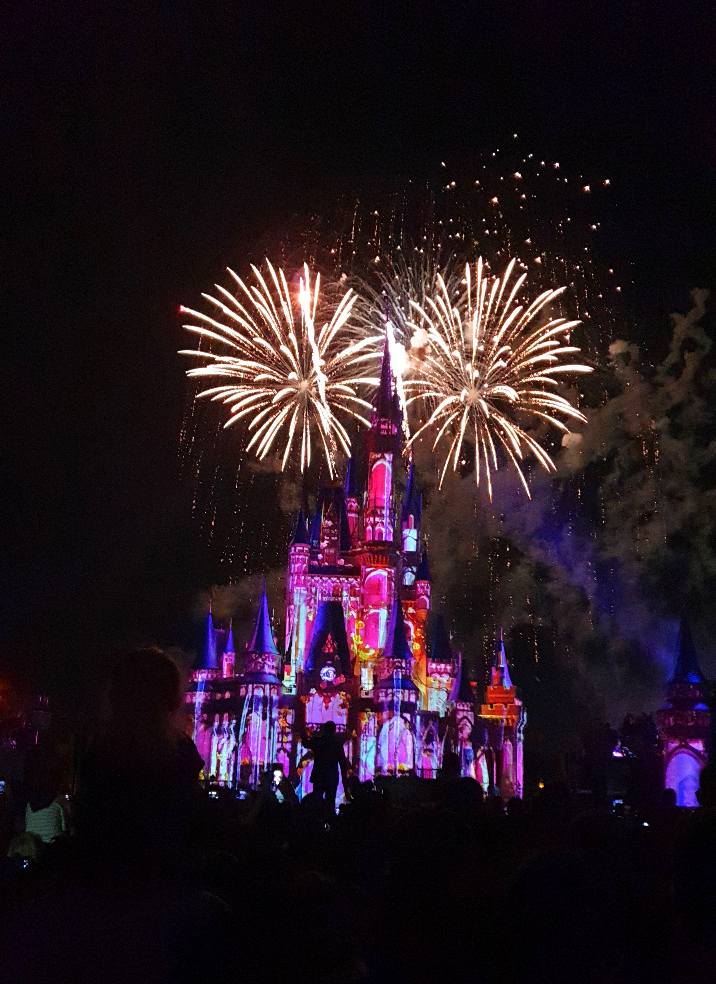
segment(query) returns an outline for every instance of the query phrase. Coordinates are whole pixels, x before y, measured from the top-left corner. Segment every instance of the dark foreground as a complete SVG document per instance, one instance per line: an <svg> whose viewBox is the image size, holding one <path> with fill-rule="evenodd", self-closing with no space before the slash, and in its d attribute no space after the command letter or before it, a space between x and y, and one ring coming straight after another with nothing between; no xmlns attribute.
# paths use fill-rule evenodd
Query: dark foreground
<svg viewBox="0 0 716 984"><path fill-rule="evenodd" d="M281 981L298 982L579 980L585 982L710 980L716 954L716 811L708 806L692 814L666 806L645 818L581 809L559 788L546 789L529 805L484 800L473 780L434 783L416 799L402 789L355 787L355 799L331 823L311 796L298 807L278 804L268 792L240 802L230 794L193 800L187 823L167 815L162 797L131 806L140 810L128 841L113 830L111 816L92 818L108 827L55 841L29 868L7 860L2 882L3 974L11 981ZM126 826L125 809L117 804L115 820Z"/></svg>

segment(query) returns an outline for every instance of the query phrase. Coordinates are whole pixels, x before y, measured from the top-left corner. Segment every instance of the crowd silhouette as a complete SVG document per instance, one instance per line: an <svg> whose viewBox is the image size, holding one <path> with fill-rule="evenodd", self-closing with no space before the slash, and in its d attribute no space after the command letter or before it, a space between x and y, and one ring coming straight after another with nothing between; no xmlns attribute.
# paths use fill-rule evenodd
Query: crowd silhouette
<svg viewBox="0 0 716 984"><path fill-rule="evenodd" d="M52 748L38 747L25 765L26 831L18 831L2 814L3 861L0 906L2 937L0 979L17 982L309 981L324 984L383 981L440 982L580 981L597 984L626 981L691 982L712 978L716 944L716 769L702 772L698 811L679 810L669 795L646 815L577 803L565 786L547 784L530 802L485 797L479 784L469 778L445 778L423 783L408 777L378 785L344 774L348 800L335 814L333 775L346 766L334 749L335 736L324 735L325 766L318 790L300 801L278 765L266 771L259 788L239 798L231 790L207 790L199 783L200 760L195 746L173 723L182 698L177 667L158 650L144 650L119 660L110 682L108 715L83 755L75 797L69 805L63 797Z"/></svg>

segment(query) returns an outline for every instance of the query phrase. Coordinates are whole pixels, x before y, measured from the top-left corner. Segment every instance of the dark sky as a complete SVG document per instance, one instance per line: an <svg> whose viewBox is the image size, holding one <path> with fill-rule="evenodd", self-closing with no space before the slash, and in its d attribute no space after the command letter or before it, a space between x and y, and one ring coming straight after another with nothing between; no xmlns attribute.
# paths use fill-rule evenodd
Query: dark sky
<svg viewBox="0 0 716 984"><path fill-rule="evenodd" d="M187 642L190 599L216 572L189 515L189 492L177 479L176 446L186 387L176 350L182 342L176 307L213 281L229 258L237 264L254 241L296 209L358 184L471 156L511 133L575 167L610 174L618 209L616 252L634 259L642 337L685 300L688 287L713 284L716 131L712 58L716 45L715 19L710 4L413 2L374 4L224 3L136 5L80 3L19 4L3 30L3 161L11 169L4 186L3 336L2 371L5 507L0 657L31 684L71 691L91 666L113 649L141 639Z"/></svg>

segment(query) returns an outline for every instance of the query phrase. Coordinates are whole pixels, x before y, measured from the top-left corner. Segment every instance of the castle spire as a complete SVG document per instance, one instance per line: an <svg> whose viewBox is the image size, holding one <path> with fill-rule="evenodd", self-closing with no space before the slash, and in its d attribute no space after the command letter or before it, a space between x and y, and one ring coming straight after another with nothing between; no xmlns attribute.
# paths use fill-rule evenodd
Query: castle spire
<svg viewBox="0 0 716 984"><path fill-rule="evenodd" d="M233 622L234 621L230 620L229 625L229 630L224 649L225 653L234 653L235 651L234 641L233 634Z"/></svg>
<svg viewBox="0 0 716 984"><path fill-rule="evenodd" d="M418 487L415 477L415 471L413 458L411 456L408 467L408 474L406 488L403 500L401 515L402 521L405 525L409 520L409 516L413 516L415 526L418 526L421 518L422 510L422 494Z"/></svg>
<svg viewBox="0 0 716 984"><path fill-rule="evenodd" d="M195 662L193 668L199 670L218 670L218 663L216 649L216 637L210 601L208 610L204 638L204 643L202 649Z"/></svg>
<svg viewBox="0 0 716 984"><path fill-rule="evenodd" d="M503 628L500 627L496 648L495 661L493 665L493 685L499 685L507 689L511 689L513 685L510 677L504 642Z"/></svg>
<svg viewBox="0 0 716 984"><path fill-rule="evenodd" d="M415 579L417 581L431 581L431 574L428 559L428 554L426 548L422 553L416 572Z"/></svg>
<svg viewBox="0 0 716 984"><path fill-rule="evenodd" d="M254 631L248 645L247 650L250 654L264 654L279 657L279 653L274 640L270 620L266 588L266 581L264 576Z"/></svg>
<svg viewBox="0 0 716 984"><path fill-rule="evenodd" d="M379 383L373 402L374 408L374 419L388 419L392 417L394 404L393 395L393 378L388 335L386 331Z"/></svg>
<svg viewBox="0 0 716 984"><path fill-rule="evenodd" d="M452 650L445 620L443 614L439 613L434 616L430 630L428 650L431 661L437 663L451 663L453 658Z"/></svg>
<svg viewBox="0 0 716 984"><path fill-rule="evenodd" d="M407 640L402 605L396 594L392 608L386 634L386 642L384 652L384 657L391 660L403 660L407 670L412 659L412 654Z"/></svg>
<svg viewBox="0 0 716 984"><path fill-rule="evenodd" d="M316 510L309 524L309 540L311 548L320 546L321 529L323 514L323 499L322 494L319 490L316 501Z"/></svg>
<svg viewBox="0 0 716 984"><path fill-rule="evenodd" d="M695 685L704 682L704 677L699 665L688 621L685 616L682 616L679 629L677 645L677 654L671 683L682 683Z"/></svg>
<svg viewBox="0 0 716 984"><path fill-rule="evenodd" d="M456 700L465 703L472 703L475 697L469 677L467 665L462 654L459 654L459 663L458 670Z"/></svg>
<svg viewBox="0 0 716 984"><path fill-rule="evenodd" d="M301 507L298 512L295 529L291 543L294 545L307 545L309 542L308 532L306 520L303 508Z"/></svg>
<svg viewBox="0 0 716 984"><path fill-rule="evenodd" d="M355 485L355 479L352 456L347 459L344 480L344 495L346 499L356 496Z"/></svg>

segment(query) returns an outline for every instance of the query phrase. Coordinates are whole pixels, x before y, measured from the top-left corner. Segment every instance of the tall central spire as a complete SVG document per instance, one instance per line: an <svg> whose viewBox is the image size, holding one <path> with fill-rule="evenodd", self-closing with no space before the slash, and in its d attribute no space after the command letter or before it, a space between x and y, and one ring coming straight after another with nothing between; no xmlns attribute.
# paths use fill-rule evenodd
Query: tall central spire
<svg viewBox="0 0 716 984"><path fill-rule="evenodd" d="M388 335L386 331L379 382L373 401L373 410L371 416L371 427L369 433L369 449L382 450L399 450L399 436L402 419L402 413L394 381Z"/></svg>
<svg viewBox="0 0 716 984"><path fill-rule="evenodd" d="M393 378L388 335L386 333L382 358L379 384L375 395L374 402L373 422L380 418L388 419L392 417L394 405L393 392Z"/></svg>

